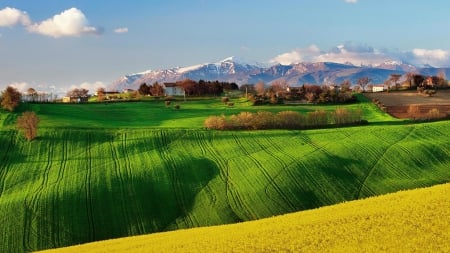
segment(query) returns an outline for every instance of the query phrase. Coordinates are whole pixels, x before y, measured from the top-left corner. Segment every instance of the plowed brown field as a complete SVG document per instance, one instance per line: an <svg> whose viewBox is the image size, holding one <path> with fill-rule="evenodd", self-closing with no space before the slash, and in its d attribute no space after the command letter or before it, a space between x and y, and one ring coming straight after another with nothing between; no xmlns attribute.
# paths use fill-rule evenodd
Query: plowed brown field
<svg viewBox="0 0 450 253"><path fill-rule="evenodd" d="M449 89L444 91L439 91L434 95L430 97L418 93L414 91L397 92L393 92L387 93L388 92L372 93L365 93L365 96L372 100L373 99L377 99L387 108L386 111L390 114L397 118L408 118L408 109L411 104L415 104L419 105L420 113L426 113L433 108L437 108L441 113L445 113L450 116L450 93Z"/></svg>

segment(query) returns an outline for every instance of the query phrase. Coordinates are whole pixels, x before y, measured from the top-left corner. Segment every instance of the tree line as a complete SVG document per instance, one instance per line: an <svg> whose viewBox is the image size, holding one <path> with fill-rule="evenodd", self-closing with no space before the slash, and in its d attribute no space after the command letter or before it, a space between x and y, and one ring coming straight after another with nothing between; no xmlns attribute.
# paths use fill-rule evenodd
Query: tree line
<svg viewBox="0 0 450 253"><path fill-rule="evenodd" d="M284 79L281 79L274 81L269 85L267 85L263 82L259 82L254 85L244 85L240 87L241 90L246 92L247 97L251 101L253 105L259 105L271 103L271 104L275 104L292 101L303 103L348 103L355 102L356 98L352 93L350 81L347 80L338 85L320 85L304 84L298 87L290 87Z"/></svg>
<svg viewBox="0 0 450 253"><path fill-rule="evenodd" d="M226 90L238 90L239 88L237 84L233 82L221 82L217 80L215 81L209 81L201 80L197 81L189 79L185 79L174 83L176 87L177 86L183 88L186 96L219 96ZM138 89L139 94L143 95L160 96L164 95L164 86L156 82L151 85L144 83L141 84Z"/></svg>

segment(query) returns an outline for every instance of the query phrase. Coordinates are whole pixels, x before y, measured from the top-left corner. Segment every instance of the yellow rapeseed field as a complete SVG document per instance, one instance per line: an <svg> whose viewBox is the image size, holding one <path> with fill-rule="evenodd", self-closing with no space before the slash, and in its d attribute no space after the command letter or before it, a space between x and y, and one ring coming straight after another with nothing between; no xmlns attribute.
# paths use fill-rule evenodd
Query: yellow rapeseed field
<svg viewBox="0 0 450 253"><path fill-rule="evenodd" d="M372 198L344 203L332 206L244 223L184 230L133 237L104 241L47 251L44 252L128 252L136 253L141 252L450 252L450 183L429 188L400 192Z"/></svg>

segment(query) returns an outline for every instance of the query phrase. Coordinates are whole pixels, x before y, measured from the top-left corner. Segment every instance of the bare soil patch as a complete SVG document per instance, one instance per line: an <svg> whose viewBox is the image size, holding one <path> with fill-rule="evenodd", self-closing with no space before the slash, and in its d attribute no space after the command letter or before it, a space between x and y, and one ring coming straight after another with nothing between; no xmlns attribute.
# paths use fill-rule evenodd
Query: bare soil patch
<svg viewBox="0 0 450 253"><path fill-rule="evenodd" d="M364 93L365 96L372 100L377 99L383 104L386 109L386 112L397 118L409 118L408 109L411 104L414 104L419 106L420 113L426 114L430 110L434 108L438 109L441 113L445 113L450 116L450 90L438 90L436 94L430 97L413 91L395 92Z"/></svg>

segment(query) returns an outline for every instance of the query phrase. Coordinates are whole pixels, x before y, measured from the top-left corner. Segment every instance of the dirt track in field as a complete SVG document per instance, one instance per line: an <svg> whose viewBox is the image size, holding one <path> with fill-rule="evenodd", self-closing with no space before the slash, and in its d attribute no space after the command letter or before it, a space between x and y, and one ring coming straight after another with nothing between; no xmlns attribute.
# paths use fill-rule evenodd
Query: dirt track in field
<svg viewBox="0 0 450 253"><path fill-rule="evenodd" d="M386 111L390 114L397 118L409 118L408 112L409 105L414 104L419 105L420 113L425 114L431 109L436 108L442 113L447 113L445 114L450 115L450 90L440 91L439 90L436 94L430 97L418 93L414 91L397 92L393 92L387 93L388 92L372 93L365 93L365 96L372 100L373 99L377 99L386 107Z"/></svg>

